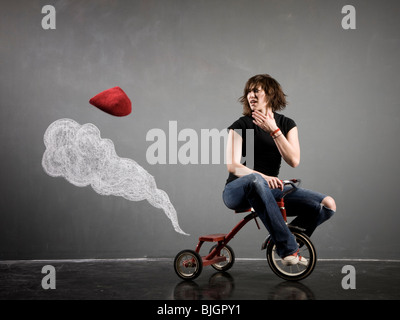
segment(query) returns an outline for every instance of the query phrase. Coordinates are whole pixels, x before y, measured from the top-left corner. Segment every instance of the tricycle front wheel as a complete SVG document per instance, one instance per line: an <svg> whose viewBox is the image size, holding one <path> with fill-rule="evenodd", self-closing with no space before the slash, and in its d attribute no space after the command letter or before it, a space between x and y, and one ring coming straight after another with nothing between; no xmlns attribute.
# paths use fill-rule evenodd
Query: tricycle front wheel
<svg viewBox="0 0 400 320"><path fill-rule="evenodd" d="M310 239L304 234L300 232L292 232L296 239L296 242L299 244L300 250L299 254L304 257L308 261L305 263L300 263L291 266L287 266L282 263L282 259L278 255L276 251L276 247L274 243L270 240L267 245L266 254L269 266L275 274L284 279L290 281L297 281L302 280L309 276L312 272L316 264L317 258L316 251L314 246Z"/></svg>

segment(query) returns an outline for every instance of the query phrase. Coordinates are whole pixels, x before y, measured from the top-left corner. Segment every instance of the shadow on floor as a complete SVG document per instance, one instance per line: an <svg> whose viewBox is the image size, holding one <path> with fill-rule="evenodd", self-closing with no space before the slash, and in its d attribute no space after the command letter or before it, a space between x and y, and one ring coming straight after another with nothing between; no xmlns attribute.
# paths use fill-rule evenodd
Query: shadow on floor
<svg viewBox="0 0 400 320"><path fill-rule="evenodd" d="M370 261L319 261L313 273L302 282L287 282L277 277L269 268L266 261L260 260L238 260L229 272L219 273L208 266L194 282L183 281L175 274L172 259L136 260L77 260L55 261L0 261L0 300L7 300L126 300L369 300L398 300L400 296L398 288L400 284L400 262ZM345 265L353 265L355 272L355 289L344 289L341 284L346 274L341 272ZM56 289L43 289L42 282L47 273L42 273L42 268L46 265L54 266Z"/></svg>

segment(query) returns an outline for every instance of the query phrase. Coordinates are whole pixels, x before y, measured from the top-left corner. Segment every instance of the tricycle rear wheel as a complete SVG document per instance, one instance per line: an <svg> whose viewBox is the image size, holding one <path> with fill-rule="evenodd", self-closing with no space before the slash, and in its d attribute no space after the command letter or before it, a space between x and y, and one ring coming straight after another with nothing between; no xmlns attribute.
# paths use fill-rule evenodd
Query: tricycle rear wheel
<svg viewBox="0 0 400 320"><path fill-rule="evenodd" d="M183 250L177 254L174 260L174 268L177 275L181 278L185 280L192 280L196 278L201 274L203 266L201 256L196 252L192 250Z"/></svg>
<svg viewBox="0 0 400 320"><path fill-rule="evenodd" d="M224 256L226 257L226 261L221 262L213 264L211 266L218 271L226 271L230 269L233 265L235 261L235 257L233 249L230 246L226 245L220 250L219 256ZM215 245L210 249L210 253L218 246L216 245Z"/></svg>

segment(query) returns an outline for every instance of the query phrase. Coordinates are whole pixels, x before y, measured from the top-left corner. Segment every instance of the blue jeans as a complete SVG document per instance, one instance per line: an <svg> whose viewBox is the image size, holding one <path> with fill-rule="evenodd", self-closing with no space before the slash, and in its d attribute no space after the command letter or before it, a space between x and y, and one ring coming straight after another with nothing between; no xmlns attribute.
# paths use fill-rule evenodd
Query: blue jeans
<svg viewBox="0 0 400 320"><path fill-rule="evenodd" d="M271 190L263 177L259 174L253 173L237 179L227 184L223 192L223 200L226 206L233 210L242 210L251 207L255 210L270 234L276 246L278 255L282 257L292 254L298 250L298 246L293 235L290 231L283 218L280 210L276 202L282 195L282 191L278 189ZM333 211L321 205L321 201L327 196L319 193L301 188L297 189L285 196L285 205L288 216L297 216L290 224L306 229L305 233L310 236L317 226L328 219L333 215ZM292 187L285 187L285 190Z"/></svg>

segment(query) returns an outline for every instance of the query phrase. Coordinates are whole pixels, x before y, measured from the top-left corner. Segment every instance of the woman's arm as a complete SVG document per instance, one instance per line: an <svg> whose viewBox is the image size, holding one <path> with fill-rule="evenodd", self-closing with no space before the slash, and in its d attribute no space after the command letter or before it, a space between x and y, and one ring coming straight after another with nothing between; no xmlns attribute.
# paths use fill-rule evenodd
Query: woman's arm
<svg viewBox="0 0 400 320"><path fill-rule="evenodd" d="M231 129L229 132L226 150L227 167L228 171L238 177L244 176L253 173L258 173L267 181L270 188L273 189L279 188L279 189L283 190L283 184L279 178L275 177L268 176L257 171L251 169L247 167L240 163L241 158L242 154L242 137L238 133Z"/></svg>
<svg viewBox="0 0 400 320"><path fill-rule="evenodd" d="M294 168L298 166L300 162L300 148L298 136L298 131L297 127L293 127L288 133L286 138L282 133L279 133L274 140L282 157L290 166Z"/></svg>
<svg viewBox="0 0 400 320"><path fill-rule="evenodd" d="M226 151L227 167L228 171L238 177L241 177L248 174L253 173L253 170L241 164L242 148L242 137L238 133L231 129L229 132Z"/></svg>

